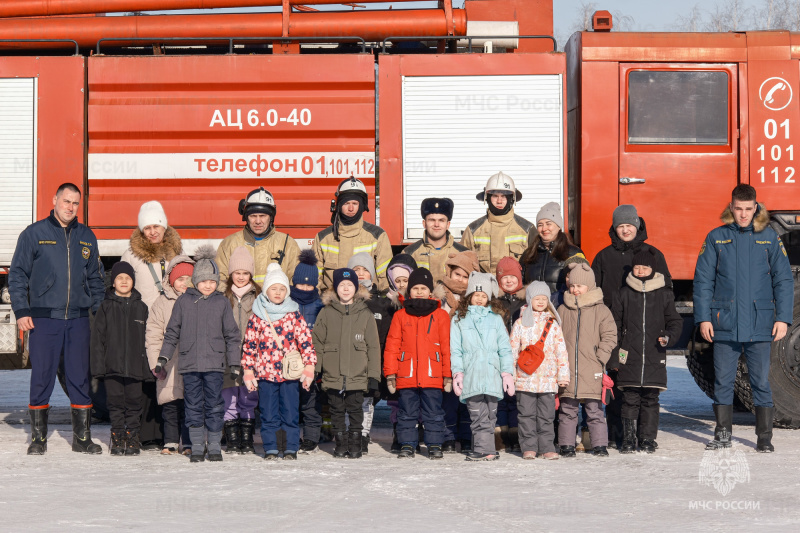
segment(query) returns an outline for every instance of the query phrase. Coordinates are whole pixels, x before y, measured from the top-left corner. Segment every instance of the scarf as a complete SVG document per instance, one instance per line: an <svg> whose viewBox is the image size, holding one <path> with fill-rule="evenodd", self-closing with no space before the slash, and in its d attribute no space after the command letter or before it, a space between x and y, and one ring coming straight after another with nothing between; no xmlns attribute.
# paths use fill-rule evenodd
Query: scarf
<svg viewBox="0 0 800 533"><path fill-rule="evenodd" d="M287 314L295 312L299 310L298 304L291 298L287 298L280 304L275 304L270 301L265 294L261 293L255 300L252 309L255 315L264 320L276 321L281 319Z"/></svg>
<svg viewBox="0 0 800 533"><path fill-rule="evenodd" d="M448 276L442 279L441 281L452 293L460 296L464 296L466 292L468 285L468 281L456 281Z"/></svg>
<svg viewBox="0 0 800 533"><path fill-rule="evenodd" d="M432 313L438 308L439 302L434 299L411 299L411 298L404 301L404 307L407 313L412 316L419 317L430 315Z"/></svg>
<svg viewBox="0 0 800 533"><path fill-rule="evenodd" d="M292 286L290 291L290 295L291 299L301 305L309 305L315 301L320 299L319 292L317 288L307 291L300 290L296 287Z"/></svg>
<svg viewBox="0 0 800 533"><path fill-rule="evenodd" d="M372 279L368 279L366 280L359 280L359 284L367 289L371 291L373 284Z"/></svg>
<svg viewBox="0 0 800 533"><path fill-rule="evenodd" d="M236 295L240 301L253 287L252 283L248 283L248 284L240 288L235 285L235 284L231 286L232 293Z"/></svg>

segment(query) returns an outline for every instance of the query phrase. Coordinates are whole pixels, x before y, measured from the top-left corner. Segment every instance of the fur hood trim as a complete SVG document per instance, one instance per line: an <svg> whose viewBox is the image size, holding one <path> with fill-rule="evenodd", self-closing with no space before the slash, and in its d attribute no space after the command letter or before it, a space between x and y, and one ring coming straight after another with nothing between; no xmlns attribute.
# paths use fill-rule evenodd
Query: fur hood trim
<svg viewBox="0 0 800 533"><path fill-rule="evenodd" d="M161 261L162 259L168 262L182 252L182 243L178 232L171 227L167 227L162 242L157 244L151 243L137 227L130 238L130 248L134 255L146 263L153 263Z"/></svg>
<svg viewBox="0 0 800 533"><path fill-rule="evenodd" d="M584 294L577 297L569 293L564 293L564 305L573 310L580 308L582 309L603 303L603 297L602 288L596 287Z"/></svg>
<svg viewBox="0 0 800 533"><path fill-rule="evenodd" d="M338 296L334 290L328 289L322 294L321 299L323 305L327 305L331 303L341 303ZM371 291L360 285L354 297L354 303L361 301L365 302L371 299Z"/></svg>
<svg viewBox="0 0 800 533"><path fill-rule="evenodd" d="M386 297L391 301L393 307L398 310L404 307L403 303L400 299L401 297L398 291L390 290L386 293Z"/></svg>
<svg viewBox="0 0 800 533"><path fill-rule="evenodd" d="M770 214L763 203L758 203L758 209L753 221L754 232L759 233L763 231L769 225L770 219ZM725 225L735 224L735 219L729 205L721 214L720 219Z"/></svg>
<svg viewBox="0 0 800 533"><path fill-rule="evenodd" d="M633 275L632 271L626 278L626 282L629 287L636 292L646 293L647 292L651 292L664 287L665 285L665 280L663 274L659 273L656 273L653 278L646 281L644 283Z"/></svg>

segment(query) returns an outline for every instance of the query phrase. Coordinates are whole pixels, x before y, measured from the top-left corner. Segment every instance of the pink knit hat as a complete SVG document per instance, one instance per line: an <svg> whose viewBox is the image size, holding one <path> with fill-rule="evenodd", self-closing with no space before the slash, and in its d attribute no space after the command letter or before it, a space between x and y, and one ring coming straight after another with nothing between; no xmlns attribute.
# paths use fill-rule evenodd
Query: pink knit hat
<svg viewBox="0 0 800 533"><path fill-rule="evenodd" d="M253 277L255 268L254 258L247 249L245 246L239 246L234 250L229 259L228 272L230 274L238 270L244 270L249 272Z"/></svg>

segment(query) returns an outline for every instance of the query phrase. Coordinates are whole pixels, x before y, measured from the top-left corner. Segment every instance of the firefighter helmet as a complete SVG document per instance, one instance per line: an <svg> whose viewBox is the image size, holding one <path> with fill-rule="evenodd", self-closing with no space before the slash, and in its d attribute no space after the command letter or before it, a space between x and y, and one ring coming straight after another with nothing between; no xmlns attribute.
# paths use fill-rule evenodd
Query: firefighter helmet
<svg viewBox="0 0 800 533"><path fill-rule="evenodd" d="M247 194L246 198L239 201L238 212L242 217L243 221L247 221L248 216L255 213L263 213L272 216L271 224L273 222L276 214L276 206L274 198L270 192L261 187Z"/></svg>
<svg viewBox="0 0 800 533"><path fill-rule="evenodd" d="M339 206L345 202L357 198L363 199L364 210L369 211L368 195L367 190L363 182L351 176L343 180L338 186L335 194L336 198L331 207L332 212L335 211L335 206Z"/></svg>
<svg viewBox="0 0 800 533"><path fill-rule="evenodd" d="M512 197L512 203L521 200L523 194L518 190L516 189L513 179L509 176L502 172L498 172L490 177L483 191L477 194L476 197L479 201L487 201L488 197L487 194L498 193L506 194Z"/></svg>

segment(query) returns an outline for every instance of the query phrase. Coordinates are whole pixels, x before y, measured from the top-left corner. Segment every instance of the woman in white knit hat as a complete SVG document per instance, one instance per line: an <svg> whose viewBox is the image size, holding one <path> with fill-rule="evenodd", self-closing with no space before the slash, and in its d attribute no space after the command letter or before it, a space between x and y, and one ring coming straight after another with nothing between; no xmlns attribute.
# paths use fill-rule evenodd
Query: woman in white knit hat
<svg viewBox="0 0 800 533"><path fill-rule="evenodd" d="M180 236L174 229L168 226L167 217L161 204L156 201L148 201L141 206L138 216L138 227L132 232L129 249L122 254L121 261L125 261L133 266L135 273L135 288L141 295L143 301L149 309L163 291L162 281L168 264L174 257L183 253ZM143 391L145 399L140 437L143 449L160 449L163 437L161 425L162 421L161 409L156 400L156 382L143 382Z"/></svg>

